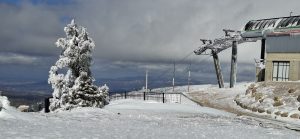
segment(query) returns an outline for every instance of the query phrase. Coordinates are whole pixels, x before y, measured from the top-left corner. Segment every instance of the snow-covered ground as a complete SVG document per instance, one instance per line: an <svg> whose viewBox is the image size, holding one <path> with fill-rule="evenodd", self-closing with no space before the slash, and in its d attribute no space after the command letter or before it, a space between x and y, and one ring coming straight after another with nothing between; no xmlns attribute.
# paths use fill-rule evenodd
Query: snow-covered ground
<svg viewBox="0 0 300 139"><path fill-rule="evenodd" d="M258 83L250 85L246 91L242 94L238 95L235 99L236 103L243 108L247 109L251 111L265 114L269 114L276 118L280 117L284 117L296 119L299 124L300 111L298 109L300 106L300 102L299 104L300 99L299 94L300 96L300 91L299 82L261 82L263 83Z"/></svg>
<svg viewBox="0 0 300 139"><path fill-rule="evenodd" d="M193 100L204 106L210 107L222 110L240 115L246 115L258 118L262 120L268 120L268 122L276 123L279 126L284 126L291 129L300 130L300 121L297 117L295 118L291 118L295 113L299 113L298 106L297 97L299 94L299 85L295 83L291 86L287 86L281 83L276 83L275 87L267 85L262 85L261 88L256 89L258 93L262 93L261 97L256 100L252 97L247 97L250 95L245 95L252 83L237 83L234 88L225 87L221 89L216 85L201 85L195 86L196 90L189 92L185 92L186 95ZM273 106L274 102L267 99L272 98L276 98L273 96L279 96L280 100L284 103L278 107ZM243 104L243 107L239 106L235 100L239 100L240 105ZM258 107L256 111L252 109L254 105ZM258 112L258 109L264 109L265 111ZM289 116L285 118L285 112L288 112L286 116ZM270 115L267 111L272 110ZM295 91L288 91L292 89ZM281 112L277 114L278 110ZM266 98L266 100L260 100ZM244 107L245 104L248 107ZM293 107L291 110L291 105ZM257 105L262 104L264 105Z"/></svg>
<svg viewBox="0 0 300 139"><path fill-rule="evenodd" d="M133 100L130 99L126 100L117 100L112 102L103 109L95 108L78 108L68 111L47 114L43 113L25 113L19 112L13 109L8 109L0 112L0 138L76 138L153 138L193 138L197 139L202 138L221 138L219 139L229 138L299 138L300 133L270 124L263 124L249 117L240 116L240 117L230 113L196 105L184 104L165 104L152 101Z"/></svg>

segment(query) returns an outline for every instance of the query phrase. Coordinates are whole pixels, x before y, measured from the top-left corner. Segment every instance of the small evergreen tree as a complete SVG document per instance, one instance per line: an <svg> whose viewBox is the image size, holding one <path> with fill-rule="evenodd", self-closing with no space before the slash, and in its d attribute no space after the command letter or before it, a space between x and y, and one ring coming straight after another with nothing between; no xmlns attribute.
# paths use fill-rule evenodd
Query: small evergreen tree
<svg viewBox="0 0 300 139"><path fill-rule="evenodd" d="M50 101L50 110L53 111L57 109L68 110L75 107L102 107L108 103L108 94L109 88L105 85L99 88L93 84L94 79L91 75L91 71L90 69L92 58L92 52L95 46L94 42L88 35L85 28L76 24L73 19L64 29L67 37L65 38L59 38L56 43L57 47L61 48L62 52L60 56L58 61L50 68L49 74L48 83L52 85L53 93L53 97ZM65 74L62 73L65 72Z"/></svg>

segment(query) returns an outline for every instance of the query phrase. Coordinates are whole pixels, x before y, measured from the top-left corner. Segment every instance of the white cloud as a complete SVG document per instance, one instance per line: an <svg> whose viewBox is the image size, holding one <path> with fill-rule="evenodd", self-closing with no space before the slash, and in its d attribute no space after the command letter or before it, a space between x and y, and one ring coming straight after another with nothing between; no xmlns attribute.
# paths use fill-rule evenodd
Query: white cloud
<svg viewBox="0 0 300 139"><path fill-rule="evenodd" d="M38 58L31 56L27 56L18 54L10 53L0 53L0 64L33 64L38 61Z"/></svg>
<svg viewBox="0 0 300 139"><path fill-rule="evenodd" d="M288 2L277 0L266 0L262 1L258 0L251 1L229 0L206 1L204 0L167 0L163 1L159 0L143 0L137 1L133 0L117 1L105 0L97 1L99 0L81 1L79 0L71 4L63 5L32 4L24 2L18 6L0 4L1 29L0 36L0 43L8 46L0 48L1 52L7 52L20 53L28 55L48 55L55 56L59 54L59 50L55 47L54 42L60 37L64 37L63 27L68 23L61 23L65 17L73 17L77 20L78 24L85 26L96 43L95 57L108 60L115 61L150 62L166 62L180 59L200 45L199 38L207 38L211 39L219 37L223 35L222 28L239 29L250 19L256 19L283 16L288 15L291 10L295 13L300 13L298 6L300 3L298 0L292 0ZM239 60L242 62L250 62L255 56L249 61L249 56L245 55L247 51L256 52L257 47L253 48L239 47ZM220 54L220 58L230 55L231 51L227 51ZM230 58L224 58L225 61L230 61Z"/></svg>
<svg viewBox="0 0 300 139"><path fill-rule="evenodd" d="M94 65L97 70L108 72L112 70L111 74L119 76L138 69L143 71L147 67L153 70L165 69L169 67L173 60L179 60L201 45L200 38L206 38L211 39L220 37L224 35L222 29L226 28L233 29L241 29L249 20L284 16L288 16L290 11L293 11L295 15L300 13L299 5L300 1L296 0L283 1L279 0L253 0L249 1L241 0L216 0L212 1L200 0L124 0L120 1L104 0L92 0L86 1L78 0L73 3L66 5L58 5L32 4L25 2L17 6L13 5L0 4L0 25L1 29L0 34L0 52L5 53L12 53L9 55L0 55L0 64L15 63L19 64L42 63L43 57L51 57L53 61L59 57L60 51L53 43L60 37L64 37L63 27L67 24L66 19L70 17L75 17L77 23L86 27L96 44L94 55L95 60L101 61ZM259 42L255 44L246 44L238 46L238 63L253 63L253 58L259 58L260 51ZM188 63L191 58L195 66L200 66L205 72L205 68L213 66L211 59L204 56L193 56L181 63ZM231 52L231 48L219 54L222 64L230 62ZM208 71L204 73L214 74L214 71Z"/></svg>

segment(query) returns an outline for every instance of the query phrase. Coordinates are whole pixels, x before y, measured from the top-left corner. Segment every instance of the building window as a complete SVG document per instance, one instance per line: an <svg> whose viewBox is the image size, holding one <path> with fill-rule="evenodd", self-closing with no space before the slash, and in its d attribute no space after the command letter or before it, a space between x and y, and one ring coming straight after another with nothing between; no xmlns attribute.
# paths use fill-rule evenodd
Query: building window
<svg viewBox="0 0 300 139"><path fill-rule="evenodd" d="M273 76L272 80L275 81L288 81L289 79L289 72L290 62L286 61L273 61Z"/></svg>

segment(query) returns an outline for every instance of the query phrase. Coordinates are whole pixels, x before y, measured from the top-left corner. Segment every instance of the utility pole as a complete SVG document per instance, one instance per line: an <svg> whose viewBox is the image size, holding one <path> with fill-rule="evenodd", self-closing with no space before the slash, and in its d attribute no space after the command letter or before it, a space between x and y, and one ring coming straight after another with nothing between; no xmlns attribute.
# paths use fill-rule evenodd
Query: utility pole
<svg viewBox="0 0 300 139"><path fill-rule="evenodd" d="M145 85L146 93L148 92L148 69L147 68L146 73L145 77L146 75L145 79L146 77L145 81Z"/></svg>
<svg viewBox="0 0 300 139"><path fill-rule="evenodd" d="M191 62L188 69L188 92L190 92L190 86L191 74L190 70L191 66Z"/></svg>
<svg viewBox="0 0 300 139"><path fill-rule="evenodd" d="M172 81L173 91L174 93L175 87L175 62L174 60L173 67L173 80Z"/></svg>

